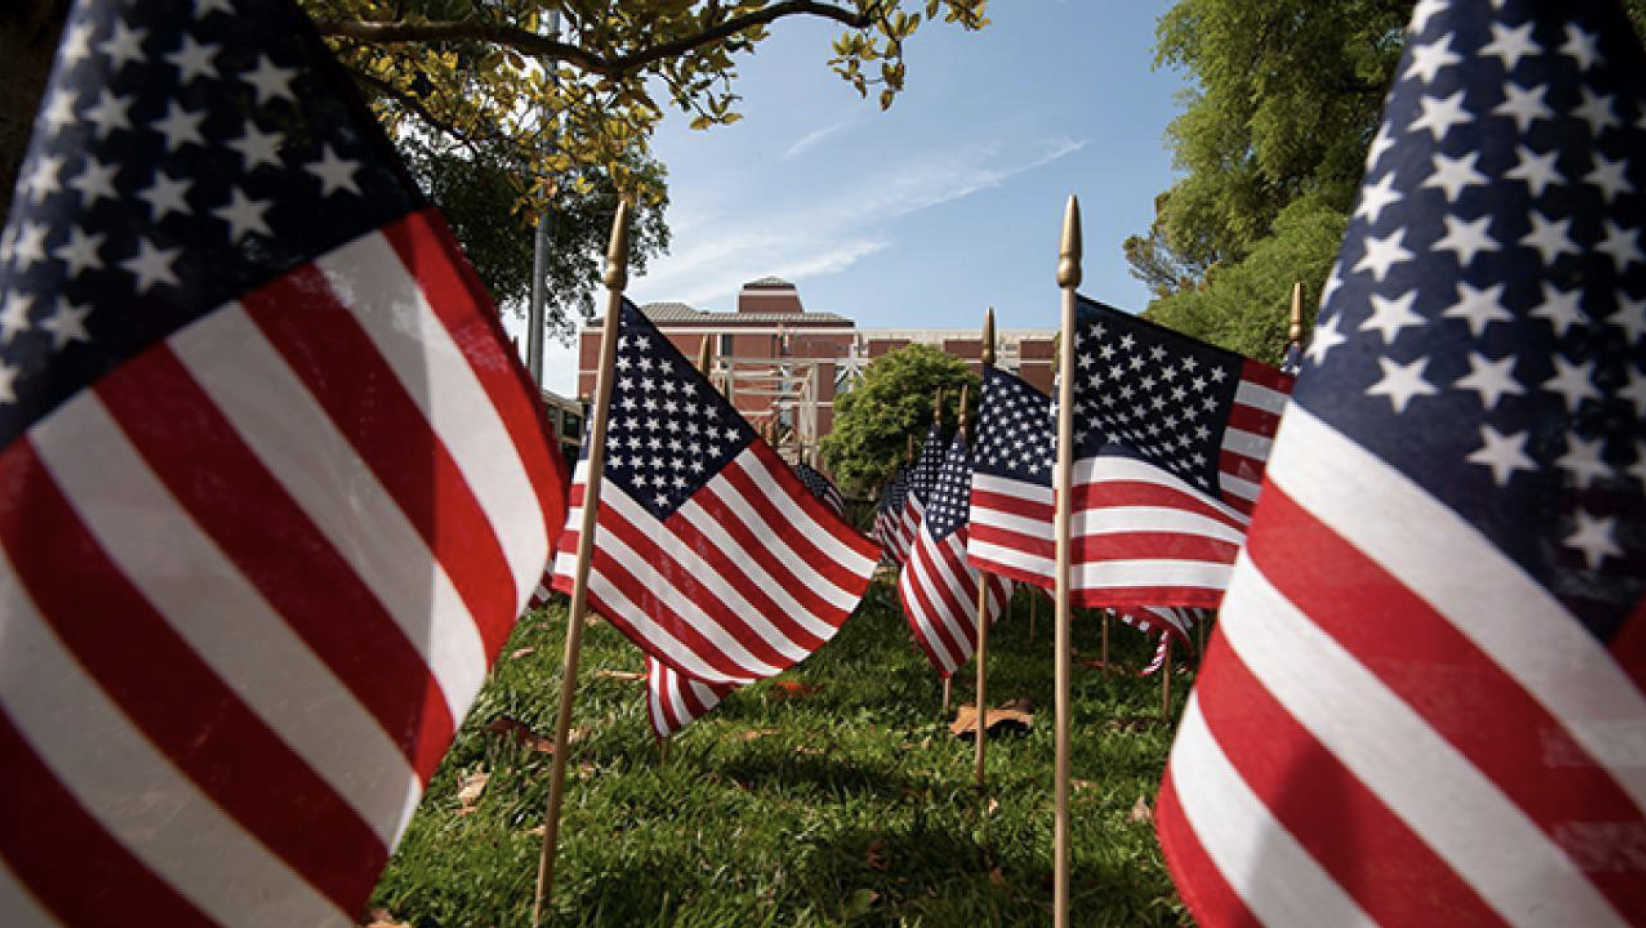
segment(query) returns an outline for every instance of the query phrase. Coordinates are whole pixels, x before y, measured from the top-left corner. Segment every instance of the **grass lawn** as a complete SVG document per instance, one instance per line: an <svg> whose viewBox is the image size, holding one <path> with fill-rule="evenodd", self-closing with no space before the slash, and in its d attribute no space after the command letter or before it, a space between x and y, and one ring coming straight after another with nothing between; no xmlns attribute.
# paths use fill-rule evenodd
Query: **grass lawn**
<svg viewBox="0 0 1646 928"><path fill-rule="evenodd" d="M1050 923L1053 747L1050 603L1042 599L1036 639L1029 640L1028 604L1022 593L990 637L990 703L1026 696L1037 716L1029 734L990 739L986 792L973 786L973 746L949 735L936 674L911 642L891 585L882 578L833 642L782 678L818 687L804 698L790 698L767 682L742 690L676 737L663 764L645 716L643 684L598 673L642 670L641 653L604 622L586 631L574 725L583 736L572 749L551 924L562 926L1042 925ZM486 730L503 715L551 736L565 628L563 606L522 619L376 890L372 905L413 926L519 926L529 924L550 758L526 741ZM1077 664L1100 653L1100 620L1076 620L1073 706L1072 923L1078 925L1181 925L1190 921L1164 869L1150 821L1133 812L1141 797L1153 802L1171 734L1159 721L1159 678L1102 674ZM1116 623L1111 644L1116 661L1135 669L1151 650L1141 635ZM956 675L955 704L970 700L973 668ZM1176 678L1174 708L1179 707L1189 678ZM489 776L475 800L476 773Z"/></svg>

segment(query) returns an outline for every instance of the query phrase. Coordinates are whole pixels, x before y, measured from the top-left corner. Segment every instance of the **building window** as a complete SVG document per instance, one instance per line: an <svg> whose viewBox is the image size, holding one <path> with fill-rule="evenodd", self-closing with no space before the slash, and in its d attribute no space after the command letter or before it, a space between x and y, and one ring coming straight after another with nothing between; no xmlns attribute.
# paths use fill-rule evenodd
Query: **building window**
<svg viewBox="0 0 1646 928"><path fill-rule="evenodd" d="M717 352L720 357L731 357L733 354L733 335L730 333L722 333L719 337L719 343Z"/></svg>

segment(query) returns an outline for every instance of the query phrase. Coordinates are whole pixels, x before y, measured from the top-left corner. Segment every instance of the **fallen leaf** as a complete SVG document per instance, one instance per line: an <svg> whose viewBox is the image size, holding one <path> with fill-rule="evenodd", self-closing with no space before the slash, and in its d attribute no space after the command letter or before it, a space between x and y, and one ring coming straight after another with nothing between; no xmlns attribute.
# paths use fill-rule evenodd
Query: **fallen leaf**
<svg viewBox="0 0 1646 928"><path fill-rule="evenodd" d="M542 825L539 825L529 829L524 833L530 836L543 837L546 833L546 826Z"/></svg>
<svg viewBox="0 0 1646 928"><path fill-rule="evenodd" d="M517 649L508 654L510 659L518 659L532 654L536 651L535 647L528 646Z"/></svg>
<svg viewBox="0 0 1646 928"><path fill-rule="evenodd" d="M1128 821L1136 823L1152 821L1152 812L1145 796L1140 796L1128 815Z"/></svg>
<svg viewBox="0 0 1646 928"><path fill-rule="evenodd" d="M605 679L612 679L627 682L643 682L648 678L644 672L607 669L600 669L595 674L596 678Z"/></svg>
<svg viewBox="0 0 1646 928"><path fill-rule="evenodd" d="M802 755L817 756L823 755L827 753L827 748L811 747L802 746L795 749L795 753Z"/></svg>
<svg viewBox="0 0 1646 928"><path fill-rule="evenodd" d="M1004 708L991 708L986 710L984 724L987 731L993 735L1009 733L1018 734L1026 731L1032 726L1034 718L1032 714L1021 710ZM970 705L962 705L957 709L955 719L950 726L951 734L956 737L967 738L975 737L977 718L977 709Z"/></svg>
<svg viewBox="0 0 1646 928"><path fill-rule="evenodd" d="M803 699L817 692L821 687L797 681L775 681L770 692L771 698L778 700L794 700Z"/></svg>
<svg viewBox="0 0 1646 928"><path fill-rule="evenodd" d="M988 802L986 809L986 815L992 815L999 811L999 801L995 798L991 797Z"/></svg>
<svg viewBox="0 0 1646 928"><path fill-rule="evenodd" d="M489 780L489 773L482 771L477 771L463 779L457 794L460 805L457 815L465 816L473 812Z"/></svg>
<svg viewBox="0 0 1646 928"><path fill-rule="evenodd" d="M1026 697L1014 697L1014 698L1003 701L999 708L1006 710L1018 711L1028 713L1033 712L1033 704L1031 700Z"/></svg>
<svg viewBox="0 0 1646 928"><path fill-rule="evenodd" d="M990 871L989 878L992 885L1001 888L1006 888L1006 883L1002 867L996 866Z"/></svg>
<svg viewBox="0 0 1646 928"><path fill-rule="evenodd" d="M779 729L767 728L760 729L751 729L741 732L740 736L745 741L754 741L772 735L779 733Z"/></svg>
<svg viewBox="0 0 1646 928"><path fill-rule="evenodd" d="M1070 784L1076 792L1088 790L1093 790L1097 788L1097 784L1093 782L1079 779L1071 779Z"/></svg>
<svg viewBox="0 0 1646 928"><path fill-rule="evenodd" d="M412 928L406 923L397 921L386 909L374 909L369 912L364 928Z"/></svg>
<svg viewBox="0 0 1646 928"><path fill-rule="evenodd" d="M883 840L875 837L868 846L866 857L867 866L871 869L881 871L887 870L889 865L885 857L885 848Z"/></svg>
<svg viewBox="0 0 1646 928"><path fill-rule="evenodd" d="M509 716L501 716L487 724L486 730L493 734L510 736L521 743L527 745L533 752L552 754L555 749L553 739L539 734L523 723ZM578 729L569 729L567 740L568 744L574 744L581 740L582 732Z"/></svg>

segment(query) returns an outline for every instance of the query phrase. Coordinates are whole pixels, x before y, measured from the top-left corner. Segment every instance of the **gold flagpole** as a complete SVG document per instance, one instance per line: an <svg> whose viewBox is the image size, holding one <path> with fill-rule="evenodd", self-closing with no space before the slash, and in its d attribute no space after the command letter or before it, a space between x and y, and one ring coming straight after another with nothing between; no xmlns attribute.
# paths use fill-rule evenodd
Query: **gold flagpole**
<svg viewBox="0 0 1646 928"><path fill-rule="evenodd" d="M1056 563L1055 570L1055 646L1054 669L1055 696L1054 853L1054 928L1069 928L1069 810L1068 806L1070 745L1070 613L1071 495L1073 460L1073 375L1075 364L1076 291L1081 281L1081 241L1078 199L1071 194L1066 207L1056 282L1062 290L1057 437L1057 460L1054 478Z"/></svg>
<svg viewBox="0 0 1646 928"><path fill-rule="evenodd" d="M1288 335L1289 344L1301 347L1303 336L1303 285L1301 281L1295 281L1291 293L1290 316Z"/></svg>
<svg viewBox="0 0 1646 928"><path fill-rule="evenodd" d="M569 608L561 690L554 739L554 748L532 921L533 927L540 925L545 904L551 898L571 720L587 597L589 572L601 485L610 400L624 290L627 282L626 265L629 239L630 205L625 201L619 204L612 228L604 280L609 290L608 310L604 328L591 427L572 596Z"/></svg>
<svg viewBox="0 0 1646 928"><path fill-rule="evenodd" d="M975 774L977 785L983 787L986 781L985 769L987 717L986 678L989 624L987 618L988 589L987 584L988 572L978 568L976 655L976 705ZM995 326L993 307L987 311L983 329L980 356L981 365L985 373L995 362ZM966 395L963 391L960 411L962 432L965 428L966 416Z"/></svg>

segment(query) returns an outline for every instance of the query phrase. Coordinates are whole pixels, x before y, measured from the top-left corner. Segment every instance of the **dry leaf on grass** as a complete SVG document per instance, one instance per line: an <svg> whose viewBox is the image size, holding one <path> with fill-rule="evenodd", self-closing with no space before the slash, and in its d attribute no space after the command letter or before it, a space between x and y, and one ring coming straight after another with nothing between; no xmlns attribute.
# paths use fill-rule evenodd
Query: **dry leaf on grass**
<svg viewBox="0 0 1646 928"><path fill-rule="evenodd" d="M819 686L796 681L775 681L769 693L771 698L777 700L794 700L803 699L817 692L820 688Z"/></svg>
<svg viewBox="0 0 1646 928"><path fill-rule="evenodd" d="M509 655L509 659L518 659L535 653L536 648L527 646L512 651Z"/></svg>
<svg viewBox="0 0 1646 928"><path fill-rule="evenodd" d="M1032 727L1034 718L1031 712L1002 707L986 709L984 726L991 735L1011 734L1020 734ZM977 718L976 707L969 705L962 705L957 709L956 716L950 727L951 734L957 737L969 739L975 737Z"/></svg>
<svg viewBox="0 0 1646 928"><path fill-rule="evenodd" d="M486 725L486 730L493 734L509 736L526 745L534 752L551 754L555 751L553 738L538 734L525 724L509 716L501 716ZM582 734L581 730L574 728L568 731L568 744L574 744L581 740Z"/></svg>
<svg viewBox="0 0 1646 928"><path fill-rule="evenodd" d="M460 803L460 807L457 814L462 817L474 812L477 804L483 793L489 779L489 773L482 771L477 771L464 778L461 783L457 796Z"/></svg>
<svg viewBox="0 0 1646 928"><path fill-rule="evenodd" d="M1132 809L1128 815L1128 821L1136 823L1152 821L1152 811L1145 796L1140 796Z"/></svg>
<svg viewBox="0 0 1646 928"><path fill-rule="evenodd" d="M648 678L644 672L607 669L599 669L595 675L598 679L612 679L627 682L643 682Z"/></svg>
<svg viewBox="0 0 1646 928"><path fill-rule="evenodd" d="M397 921L386 909L374 909L369 912L364 928L412 928L408 924Z"/></svg>
<svg viewBox="0 0 1646 928"><path fill-rule="evenodd" d="M772 735L778 734L781 730L773 728L763 728L761 729L752 729L746 730L740 733L741 739L745 741L754 741Z"/></svg>
<svg viewBox="0 0 1646 928"><path fill-rule="evenodd" d="M1006 883L1002 867L996 866L990 871L989 878L990 882L995 886L1001 888L1006 888Z"/></svg>
<svg viewBox="0 0 1646 928"><path fill-rule="evenodd" d="M866 857L867 866L871 869L881 871L887 870L889 866L885 856L885 848L883 840L875 837L868 846Z"/></svg>

